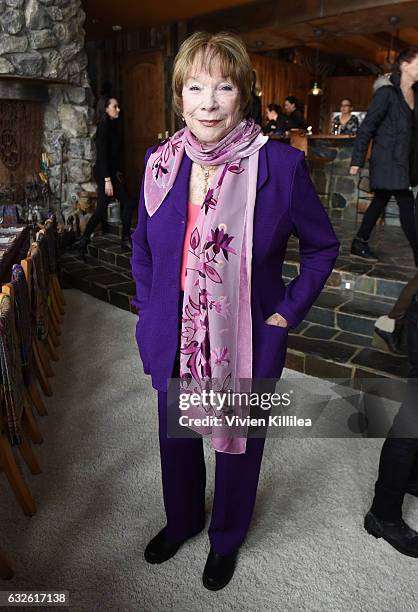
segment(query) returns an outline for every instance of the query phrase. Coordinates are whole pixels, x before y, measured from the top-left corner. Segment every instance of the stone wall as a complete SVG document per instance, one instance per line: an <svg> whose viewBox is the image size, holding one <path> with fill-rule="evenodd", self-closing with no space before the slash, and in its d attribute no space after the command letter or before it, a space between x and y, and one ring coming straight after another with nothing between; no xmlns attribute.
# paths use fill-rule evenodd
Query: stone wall
<svg viewBox="0 0 418 612"><path fill-rule="evenodd" d="M52 192L59 197L60 186L61 145L64 149L63 186L62 200L65 216L71 212L78 190L95 190L96 186L92 181L92 166L94 161L95 149L92 140L95 129L93 122L93 106L94 102L87 71L87 57L84 47L85 33L83 27L85 16L80 0L0 0L0 74L63 81L69 84L50 84L48 88L50 100L45 109L43 146L51 161L50 183Z"/></svg>

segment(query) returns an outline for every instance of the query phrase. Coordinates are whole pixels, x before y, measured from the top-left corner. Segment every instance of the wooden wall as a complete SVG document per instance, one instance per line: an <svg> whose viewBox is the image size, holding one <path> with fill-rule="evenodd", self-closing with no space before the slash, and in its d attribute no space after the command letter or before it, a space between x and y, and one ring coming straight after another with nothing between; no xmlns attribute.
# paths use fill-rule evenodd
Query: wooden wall
<svg viewBox="0 0 418 612"><path fill-rule="evenodd" d="M285 98L289 95L294 95L306 105L308 100L308 92L312 78L306 68L296 64L284 62L277 59L256 54L250 54L251 61L257 74L257 86L263 92L261 97L263 118L264 118L267 105L271 103L276 103L283 106Z"/></svg>

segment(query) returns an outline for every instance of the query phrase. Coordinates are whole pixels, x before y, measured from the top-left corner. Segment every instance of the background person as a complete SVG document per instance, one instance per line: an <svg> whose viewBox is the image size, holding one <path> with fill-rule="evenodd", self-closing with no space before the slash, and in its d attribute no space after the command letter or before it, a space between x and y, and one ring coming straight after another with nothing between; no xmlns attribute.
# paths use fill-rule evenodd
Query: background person
<svg viewBox="0 0 418 612"><path fill-rule="evenodd" d="M352 114L353 107L351 99L345 97L340 104L340 115L336 116L333 122L334 129L338 130L338 134L347 135L356 135L359 127L359 121L357 116Z"/></svg>
<svg viewBox="0 0 418 612"><path fill-rule="evenodd" d="M122 169L122 148L121 127L119 117L120 109L117 97L106 95L99 98L96 114L97 129L96 134L96 162L93 169L94 177L97 183L97 201L96 210L88 222L84 233L79 242L79 246L82 256L85 256L91 235L98 223L106 219L107 209L109 203L114 196L121 203L122 228L121 251L129 251L131 243L131 225L135 202L128 194L123 177Z"/></svg>
<svg viewBox="0 0 418 612"><path fill-rule="evenodd" d="M375 91L365 118L358 131L354 146L351 162L350 174L355 175L364 164L369 144L373 138L373 145L369 168L371 190L375 192L374 197L364 215L362 222L352 243L351 257L372 262L379 260L371 251L368 245L368 241L378 219L384 210L391 196L395 196L400 212L400 223L413 252L415 263L418 267L418 235L416 211L413 194L410 187L418 185L418 47L413 47L399 54L391 77L383 76L375 82Z"/></svg>
<svg viewBox="0 0 418 612"><path fill-rule="evenodd" d="M304 108L303 103L294 96L288 96L285 100L284 106L284 110L287 116L287 130L294 129L298 129L307 130L307 123L303 114Z"/></svg>
<svg viewBox="0 0 418 612"><path fill-rule="evenodd" d="M277 104L270 104L267 106L266 115L268 122L264 125L263 130L264 134L273 135L280 135L285 134L288 128L287 123L287 118L283 115L281 106Z"/></svg>
<svg viewBox="0 0 418 612"><path fill-rule="evenodd" d="M321 291L338 255L339 245L329 219L313 187L303 152L263 136L253 120L246 119L251 97L251 63L243 42L232 34L197 32L183 42L174 63L173 96L176 111L184 118L186 127L147 153L145 175L140 197L138 225L133 235L132 273L137 285L133 302L139 313L136 336L145 374L151 374L153 387L158 390L159 435L163 492L167 523L147 545L144 555L149 563L162 563L173 556L184 542L202 530L205 522L205 466L202 437L175 438L167 436L167 420L171 412L167 405L167 380L180 375L183 384L192 389L211 379L279 379L284 365L288 328L298 326ZM211 435L216 457L215 487L211 520L208 532L211 547L202 576L205 588L216 590L223 588L233 576L238 551L249 528L255 501L265 438L216 439ZM294 232L300 238L301 274L286 287L280 274L288 240Z"/></svg>

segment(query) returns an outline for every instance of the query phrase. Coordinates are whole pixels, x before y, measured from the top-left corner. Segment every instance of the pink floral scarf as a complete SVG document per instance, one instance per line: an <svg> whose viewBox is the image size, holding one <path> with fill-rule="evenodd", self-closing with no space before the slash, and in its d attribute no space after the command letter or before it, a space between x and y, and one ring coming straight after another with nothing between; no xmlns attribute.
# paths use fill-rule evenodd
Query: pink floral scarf
<svg viewBox="0 0 418 612"><path fill-rule="evenodd" d="M239 380L250 381L252 374L251 270L253 224L258 166L258 152L268 139L251 118L240 122L227 136L214 146L204 148L187 127L162 143L149 158L145 172L145 207L151 217L161 204L174 183L185 151L192 161L205 165L218 165L219 169L205 197L189 242L182 314L180 361L181 392L190 394L213 390L219 392L250 390ZM245 453L247 427L242 425L231 428L224 419L227 414L245 418L249 413L249 407L233 408L226 406L220 409L203 401L199 405L190 407L185 413L189 419L216 416L216 426L190 425L191 429L203 434L212 433L212 447L219 452Z"/></svg>

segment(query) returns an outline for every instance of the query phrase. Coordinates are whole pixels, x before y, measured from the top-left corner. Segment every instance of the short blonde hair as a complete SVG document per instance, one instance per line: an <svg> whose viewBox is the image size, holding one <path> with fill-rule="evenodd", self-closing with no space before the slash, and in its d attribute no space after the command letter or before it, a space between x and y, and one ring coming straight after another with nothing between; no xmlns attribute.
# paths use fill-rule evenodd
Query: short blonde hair
<svg viewBox="0 0 418 612"><path fill-rule="evenodd" d="M174 110L178 115L182 115L182 92L184 83L195 60L199 58L201 68L211 73L211 67L215 58L219 60L222 75L231 79L234 84L238 87L240 95L240 106L244 115L249 111L251 100L252 76L252 68L250 59L243 41L235 35L227 32L221 32L214 34L202 31L194 33L182 43L175 59L172 79L173 101Z"/></svg>

